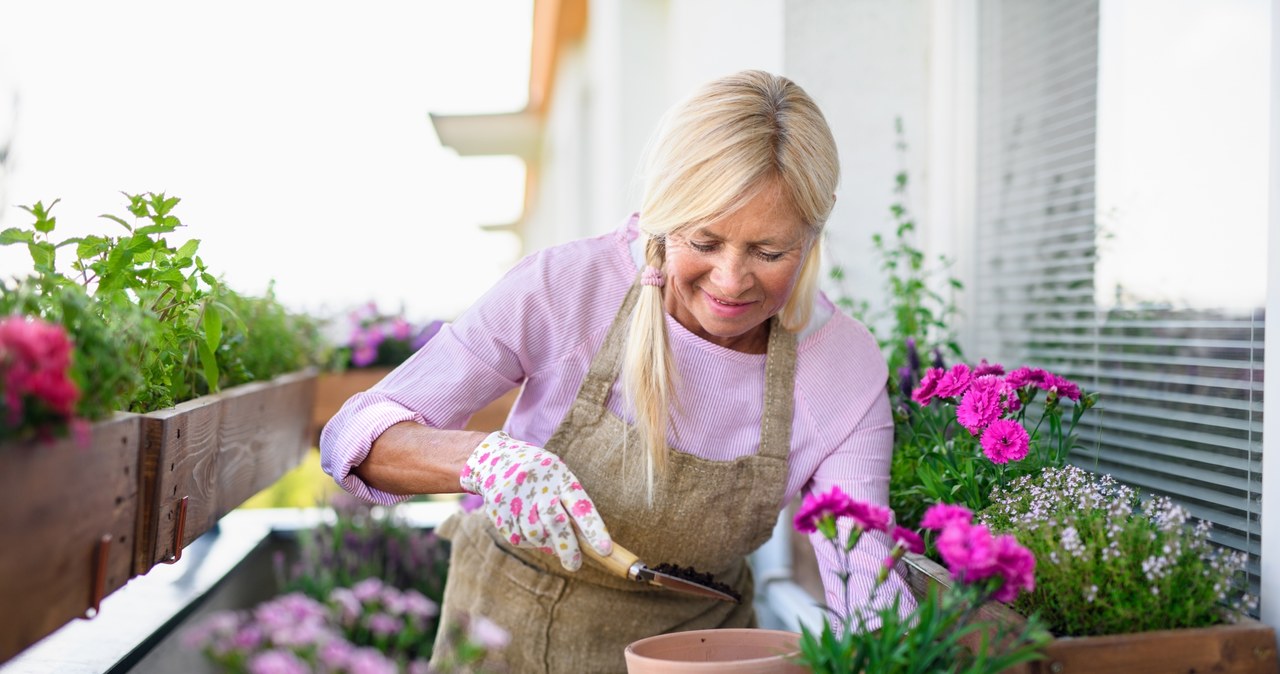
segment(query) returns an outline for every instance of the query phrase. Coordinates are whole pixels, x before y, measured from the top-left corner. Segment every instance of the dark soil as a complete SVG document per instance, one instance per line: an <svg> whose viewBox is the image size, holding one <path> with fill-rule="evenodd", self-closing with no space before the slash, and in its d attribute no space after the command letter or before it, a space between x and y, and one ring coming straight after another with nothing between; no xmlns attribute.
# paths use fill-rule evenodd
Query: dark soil
<svg viewBox="0 0 1280 674"><path fill-rule="evenodd" d="M698 571L691 567L684 567L667 563L661 563L651 568L652 571L696 583L730 595L737 603L741 603L741 594L728 585L723 583L717 582L712 574Z"/></svg>

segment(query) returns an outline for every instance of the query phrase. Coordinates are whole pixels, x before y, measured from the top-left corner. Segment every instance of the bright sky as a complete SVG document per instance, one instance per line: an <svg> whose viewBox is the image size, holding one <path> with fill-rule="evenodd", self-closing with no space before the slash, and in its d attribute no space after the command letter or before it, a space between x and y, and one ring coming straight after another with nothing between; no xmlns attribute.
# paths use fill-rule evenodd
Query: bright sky
<svg viewBox="0 0 1280 674"><path fill-rule="evenodd" d="M162 191L183 198L175 213L187 226L171 243L198 237L202 257L233 289L259 295L274 278L278 296L294 308L326 316L372 300L389 312L403 305L411 319L450 318L472 302L515 261L517 243L508 235L482 232L477 225L511 221L521 212L524 167L514 158L460 158L439 145L427 113L502 112L520 109L526 103L532 16L532 0L445 0L354 3L290 0L217 2L0 0L0 141L16 132L10 172L0 180L6 203L0 213L0 228L31 223L15 205L59 199L56 237L124 231L97 214L127 215L120 192ZM24 247L0 247L0 277L28 271L31 264ZM16 117L10 101L17 91Z"/></svg>

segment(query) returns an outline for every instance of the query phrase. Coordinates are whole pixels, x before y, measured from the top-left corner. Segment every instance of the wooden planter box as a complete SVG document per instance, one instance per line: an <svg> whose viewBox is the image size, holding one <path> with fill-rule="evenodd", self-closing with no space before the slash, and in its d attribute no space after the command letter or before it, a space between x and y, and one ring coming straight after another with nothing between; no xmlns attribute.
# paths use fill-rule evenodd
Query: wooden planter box
<svg viewBox="0 0 1280 674"><path fill-rule="evenodd" d="M392 368L349 369L339 373L325 373L320 375L311 420L310 436L312 445L318 446L320 434L324 426L340 409L349 398L372 387L391 372ZM502 428L520 389L514 389L479 411L471 418L465 428L469 430L479 430L494 431Z"/></svg>
<svg viewBox="0 0 1280 674"><path fill-rule="evenodd" d="M1280 670L1276 650L1276 636L1273 628L1254 620L1246 620L1239 623L1205 628L1171 630L1088 637L1059 637L1050 642L1044 650L1045 659L1025 664L1008 671L1029 674L1140 674L1213 672L1223 674L1277 674ZM945 568L923 556L910 554L903 558L907 565L907 581L916 597L922 597L932 583L950 586L952 580ZM980 609L979 619L998 621L1012 626L1025 622L1025 618L1004 604L992 602Z"/></svg>
<svg viewBox="0 0 1280 674"><path fill-rule="evenodd" d="M309 433L318 377L314 369L279 376L273 380L246 384L176 405L172 408L142 415L142 441L140 457L140 506L136 525L133 573L144 574L155 564L175 560L181 553L181 549L214 526L217 520L298 464L311 444Z"/></svg>
<svg viewBox="0 0 1280 674"><path fill-rule="evenodd" d="M69 438L50 444L0 444L0 538L5 544L0 563L0 663L75 618L95 613L101 598L124 585L132 576L133 539L138 508L139 415L121 413L91 426L92 445L85 449Z"/></svg>

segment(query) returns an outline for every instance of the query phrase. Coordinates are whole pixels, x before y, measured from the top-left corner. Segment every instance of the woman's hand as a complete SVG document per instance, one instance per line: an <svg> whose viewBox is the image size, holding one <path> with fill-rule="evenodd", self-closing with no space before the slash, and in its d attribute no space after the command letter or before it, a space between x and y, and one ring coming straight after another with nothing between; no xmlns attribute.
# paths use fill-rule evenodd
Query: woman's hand
<svg viewBox="0 0 1280 674"><path fill-rule="evenodd" d="M600 554L609 555L612 549L611 539L591 500L582 488L576 477L555 454L545 449L514 439L500 431L488 436L469 456L459 478L463 488L484 498L484 509L503 538L516 546L534 548L557 556L566 570L575 571L581 567L581 553L574 529L575 523L586 541Z"/></svg>

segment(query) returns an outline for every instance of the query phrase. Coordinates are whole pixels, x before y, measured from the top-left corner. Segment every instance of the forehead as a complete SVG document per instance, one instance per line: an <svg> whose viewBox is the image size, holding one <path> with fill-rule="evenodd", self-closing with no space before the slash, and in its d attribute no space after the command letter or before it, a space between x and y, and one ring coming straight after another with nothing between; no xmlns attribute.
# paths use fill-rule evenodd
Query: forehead
<svg viewBox="0 0 1280 674"><path fill-rule="evenodd" d="M746 243L792 244L802 239L809 233L809 229L789 199L785 197L781 190L775 187L761 190L741 207L713 221L693 225L686 230L687 235L712 237L723 240Z"/></svg>

